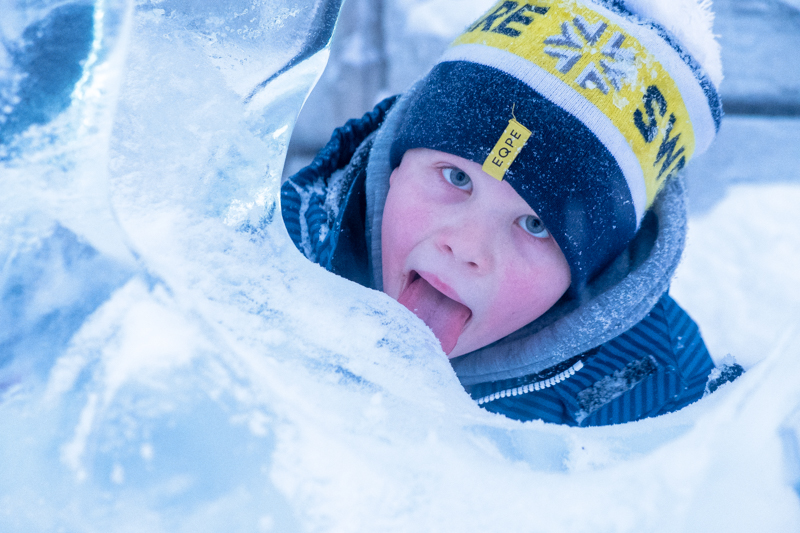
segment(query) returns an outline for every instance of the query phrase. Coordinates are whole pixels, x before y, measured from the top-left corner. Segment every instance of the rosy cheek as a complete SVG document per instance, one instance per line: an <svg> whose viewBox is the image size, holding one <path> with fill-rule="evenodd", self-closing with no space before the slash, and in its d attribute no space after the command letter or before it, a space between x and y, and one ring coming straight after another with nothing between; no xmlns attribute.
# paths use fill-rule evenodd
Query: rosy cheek
<svg viewBox="0 0 800 533"><path fill-rule="evenodd" d="M384 229L391 232L394 237L400 242L409 244L420 237L424 232L425 228L429 226L429 220L431 216L431 210L423 198L417 198L413 195L405 195L395 199L390 206L387 204L387 211L384 215L384 223L392 225L390 227L384 226ZM388 213L389 220L386 219Z"/></svg>
<svg viewBox="0 0 800 533"><path fill-rule="evenodd" d="M505 265L498 279L498 285L487 311L485 325L488 331L492 331L497 335L504 336L529 323L537 318L550 307L550 299L545 296L547 282L543 282L542 276L547 276L547 272L539 272L523 260L519 262L511 262Z"/></svg>
<svg viewBox="0 0 800 533"><path fill-rule="evenodd" d="M505 283L505 289L498 295L502 302L502 306L507 309L513 314L516 314L516 310L523 309L531 304L531 295L527 289L527 287L522 287L518 284L510 283Z"/></svg>
<svg viewBox="0 0 800 533"><path fill-rule="evenodd" d="M384 217L384 235L388 232L395 244L393 252L397 252L411 246L412 242L419 231L420 222L424 216L424 212L412 206L406 205L404 206L394 206L389 218Z"/></svg>
<svg viewBox="0 0 800 533"><path fill-rule="evenodd" d="M488 321L494 329L498 328L503 330L513 328L511 331L518 329L516 325L525 320L522 316L526 310L530 307L531 301L531 296L527 290L527 287L505 280L501 285L500 289L496 294L489 312Z"/></svg>
<svg viewBox="0 0 800 533"><path fill-rule="evenodd" d="M421 239L428 214L419 201L415 201L415 194L402 185L393 187L385 205L382 226L382 253L384 284L384 292L397 299L403 280L404 271L408 256Z"/></svg>

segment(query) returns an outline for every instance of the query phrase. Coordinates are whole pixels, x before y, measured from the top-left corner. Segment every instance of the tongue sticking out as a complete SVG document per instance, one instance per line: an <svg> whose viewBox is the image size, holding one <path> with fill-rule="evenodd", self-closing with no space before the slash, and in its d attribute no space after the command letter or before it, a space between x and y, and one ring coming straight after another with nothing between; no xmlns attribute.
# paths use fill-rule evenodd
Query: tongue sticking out
<svg viewBox="0 0 800 533"><path fill-rule="evenodd" d="M471 315L471 311L464 305L451 299L433 287L423 278L418 276L399 296L398 301L418 316L433 332L440 342L444 352L448 354L453 350L465 324Z"/></svg>

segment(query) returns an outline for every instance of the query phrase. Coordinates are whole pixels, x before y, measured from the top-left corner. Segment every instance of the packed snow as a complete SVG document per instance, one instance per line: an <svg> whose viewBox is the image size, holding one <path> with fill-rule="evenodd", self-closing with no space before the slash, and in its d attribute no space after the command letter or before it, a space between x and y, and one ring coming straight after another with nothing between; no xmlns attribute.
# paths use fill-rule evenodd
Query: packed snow
<svg viewBox="0 0 800 533"><path fill-rule="evenodd" d="M800 278L798 274L800 178L775 179L762 158L734 150L700 159L688 182L706 204L693 204L689 245L672 292L698 322L716 360L730 354L748 369L742 377L681 412L620 426L583 429L514 421L483 411L463 391L431 331L397 302L328 273L300 256L282 226L276 199L284 157L296 116L328 58L325 46L309 50L314 32L330 35L318 15L337 2L210 2L97 0L93 2L28 4L2 0L0 20L5 43L37 42L53 19L70 13L91 22L94 36L61 62L82 67L67 94L66 107L35 116L35 101L13 99L21 87L45 87L19 69L33 52L0 55L0 134L0 239L0 531L134 532L301 531L784 532L800 530ZM727 121L720 136L754 135L797 130L794 119L778 125L738 119ZM720 178L704 193L702 173L716 171L715 159L741 161L735 170L747 179ZM265 86L259 84L300 54L307 58ZM44 20L37 35L24 30Z"/></svg>

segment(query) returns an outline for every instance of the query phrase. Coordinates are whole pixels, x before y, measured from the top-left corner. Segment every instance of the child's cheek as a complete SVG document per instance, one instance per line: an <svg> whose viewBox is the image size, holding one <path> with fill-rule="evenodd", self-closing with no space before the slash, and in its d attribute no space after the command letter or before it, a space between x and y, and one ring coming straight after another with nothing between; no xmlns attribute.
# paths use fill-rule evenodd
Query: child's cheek
<svg viewBox="0 0 800 533"><path fill-rule="evenodd" d="M548 275L547 269L540 270L533 267L530 262L523 260L518 261L511 261L501 269L487 319L491 322L490 326L509 333L531 322L543 314L552 305L551 298L547 294L547 282L542 278Z"/></svg>
<svg viewBox="0 0 800 533"><path fill-rule="evenodd" d="M413 188L400 180L392 185L385 205L382 223L382 246L384 281L384 290L391 296L396 298L402 285L404 272L409 255L415 247L423 238L430 210L425 204Z"/></svg>
<svg viewBox="0 0 800 533"><path fill-rule="evenodd" d="M492 310L490 314L490 320L498 325L507 325L510 323L515 324L519 321L524 319L521 315L521 311L529 309L531 305L531 296L524 285L514 283L504 280L501 285L493 300Z"/></svg>
<svg viewBox="0 0 800 533"><path fill-rule="evenodd" d="M430 217L432 216L432 210L426 198L407 188L404 190L398 190L396 195L392 200L392 217L394 226L392 230L400 241L410 244L425 233L425 229L429 224Z"/></svg>

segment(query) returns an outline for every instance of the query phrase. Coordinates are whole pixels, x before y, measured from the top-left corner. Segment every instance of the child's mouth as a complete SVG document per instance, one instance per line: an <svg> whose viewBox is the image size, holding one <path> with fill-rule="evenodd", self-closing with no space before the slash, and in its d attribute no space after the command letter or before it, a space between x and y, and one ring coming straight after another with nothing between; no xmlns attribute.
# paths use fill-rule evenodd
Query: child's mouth
<svg viewBox="0 0 800 533"><path fill-rule="evenodd" d="M443 351L448 355L455 347L459 337L472 314L469 308L447 296L435 288L426 280L415 271L410 271L409 276L410 281L398 297L398 301L422 319L440 341Z"/></svg>

